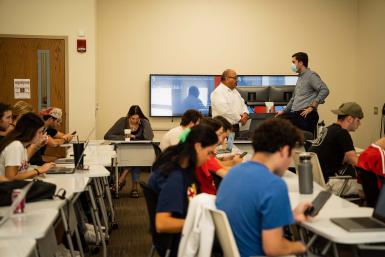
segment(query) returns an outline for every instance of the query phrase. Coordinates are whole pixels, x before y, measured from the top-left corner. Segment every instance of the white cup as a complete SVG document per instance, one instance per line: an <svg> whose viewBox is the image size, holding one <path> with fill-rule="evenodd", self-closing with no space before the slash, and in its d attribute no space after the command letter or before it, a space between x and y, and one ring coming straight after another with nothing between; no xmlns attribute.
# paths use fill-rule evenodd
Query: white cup
<svg viewBox="0 0 385 257"><path fill-rule="evenodd" d="M131 129L124 129L125 139L125 141L130 141L131 137Z"/></svg>
<svg viewBox="0 0 385 257"><path fill-rule="evenodd" d="M265 102L266 109L266 113L273 113L274 111L274 102Z"/></svg>

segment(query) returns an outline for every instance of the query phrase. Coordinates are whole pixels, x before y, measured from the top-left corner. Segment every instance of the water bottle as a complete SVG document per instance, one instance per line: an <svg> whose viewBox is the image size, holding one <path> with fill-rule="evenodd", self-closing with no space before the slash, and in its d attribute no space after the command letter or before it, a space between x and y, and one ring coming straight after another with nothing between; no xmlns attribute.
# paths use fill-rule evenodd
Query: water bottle
<svg viewBox="0 0 385 257"><path fill-rule="evenodd" d="M313 192L313 175L312 171L311 154L307 152L306 152L299 154L299 159L300 161L298 167L299 188L300 195L301 194L312 194Z"/></svg>

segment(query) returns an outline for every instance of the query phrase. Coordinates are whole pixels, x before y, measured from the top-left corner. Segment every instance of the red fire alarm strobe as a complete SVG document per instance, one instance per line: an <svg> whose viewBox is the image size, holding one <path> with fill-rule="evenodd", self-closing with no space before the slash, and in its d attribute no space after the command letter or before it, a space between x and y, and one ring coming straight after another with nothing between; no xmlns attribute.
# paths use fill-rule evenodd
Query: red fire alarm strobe
<svg viewBox="0 0 385 257"><path fill-rule="evenodd" d="M86 39L77 39L77 51L80 53L85 53L86 51Z"/></svg>

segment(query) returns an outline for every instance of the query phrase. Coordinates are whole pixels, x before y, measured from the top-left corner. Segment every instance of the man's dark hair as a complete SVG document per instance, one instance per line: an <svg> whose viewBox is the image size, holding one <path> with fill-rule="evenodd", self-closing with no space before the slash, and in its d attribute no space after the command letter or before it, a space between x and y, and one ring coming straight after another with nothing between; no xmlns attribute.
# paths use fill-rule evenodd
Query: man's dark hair
<svg viewBox="0 0 385 257"><path fill-rule="evenodd" d="M337 120L341 120L342 121L346 119L344 118L346 118L350 115L337 115Z"/></svg>
<svg viewBox="0 0 385 257"><path fill-rule="evenodd" d="M0 103L0 119L3 118L5 112L7 111L11 111L12 109L11 105L2 103Z"/></svg>
<svg viewBox="0 0 385 257"><path fill-rule="evenodd" d="M232 131L232 126L230 122L225 118L224 117L219 115L219 116L214 117L213 119L216 120L220 121L222 123L223 127L224 130L227 131L229 130Z"/></svg>
<svg viewBox="0 0 385 257"><path fill-rule="evenodd" d="M208 117L206 117L201 119L200 124L210 127L212 129L216 132L217 131L222 127L223 127L222 123L218 120Z"/></svg>
<svg viewBox="0 0 385 257"><path fill-rule="evenodd" d="M180 126L186 126L191 122L195 123L199 120L203 118L202 114L196 110L192 109L190 109L186 111L185 112L181 118Z"/></svg>
<svg viewBox="0 0 385 257"><path fill-rule="evenodd" d="M301 61L306 68L308 67L308 55L306 53L302 52L298 52L292 55L292 57L296 58L296 61L297 59L299 63Z"/></svg>
<svg viewBox="0 0 385 257"><path fill-rule="evenodd" d="M46 121L51 118L55 121L56 120L58 119L50 115L43 115L42 117L43 121Z"/></svg>
<svg viewBox="0 0 385 257"><path fill-rule="evenodd" d="M253 136L253 140L252 144L255 152L262 152L273 153L277 152L281 148L285 146L289 146L289 154L293 148L299 145L303 145L303 136L299 129L294 126L293 124L288 121L283 119L278 118L276 119L270 119L265 121L258 126L255 131Z"/></svg>

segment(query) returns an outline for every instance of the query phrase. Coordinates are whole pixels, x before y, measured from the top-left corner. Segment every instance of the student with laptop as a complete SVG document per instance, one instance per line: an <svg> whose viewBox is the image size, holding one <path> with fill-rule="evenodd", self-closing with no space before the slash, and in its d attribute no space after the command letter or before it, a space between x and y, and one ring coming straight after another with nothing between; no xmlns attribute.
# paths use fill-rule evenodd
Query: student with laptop
<svg viewBox="0 0 385 257"><path fill-rule="evenodd" d="M34 177L46 172L56 164L51 163L47 163L39 167L32 169L28 169L29 165L28 164L27 146L33 143L38 143L43 134L44 124L40 117L33 113L27 113L20 118L15 127L0 143L0 176L4 176L11 180L20 180Z"/></svg>
<svg viewBox="0 0 385 257"><path fill-rule="evenodd" d="M132 105L129 109L126 117L121 117L107 132L104 137L104 139L111 140L125 140L124 129L131 129L131 140L152 140L154 136L152 128L150 123L147 117L143 113L141 109L138 105ZM130 193L130 197L135 198L139 198L138 185L141 171L139 167L132 167L131 169L132 189ZM124 168L119 178L119 191L126 183L126 178L130 169ZM116 188L112 187L112 191Z"/></svg>
<svg viewBox="0 0 385 257"><path fill-rule="evenodd" d="M6 131L7 131L9 127L12 122L12 110L10 105L2 103L0 103L0 140L6 135Z"/></svg>
<svg viewBox="0 0 385 257"><path fill-rule="evenodd" d="M194 173L195 167L200 166L208 160L212 154L217 143L217 137L215 133L210 127L199 125L183 131L180 142L176 145L168 147L164 152L162 152L153 165L153 171L148 182L148 186L156 192L158 197L157 202L155 221L155 226L158 233L176 234L171 249L171 256L176 256L177 254L180 237L187 213L189 199L198 194L198 188ZM160 256L164 256L167 246L155 239L155 246Z"/></svg>
<svg viewBox="0 0 385 257"><path fill-rule="evenodd" d="M160 145L161 150L165 150L167 147L178 144L179 142L179 137L185 129L194 127L194 126L198 125L200 121L203 117L201 113L196 110L192 109L185 111L181 118L181 121L179 126L174 128L170 130L163 136L161 140Z"/></svg>
<svg viewBox="0 0 385 257"><path fill-rule="evenodd" d="M47 146L52 147L58 147L63 144L68 143L71 141L74 135L70 133L66 134L57 130L60 125L62 116L62 109L54 107L49 107L51 108L44 109L39 112L44 122L44 126L46 131L47 138L45 142L42 142L38 145L31 146L36 148L30 151L35 151L30 160L30 163L34 165L42 165L46 162L52 160L52 158L48 158L44 156L46 151Z"/></svg>
<svg viewBox="0 0 385 257"><path fill-rule="evenodd" d="M338 109L331 111L337 115L337 122L325 128L321 131L320 135L313 143L308 152L313 152L317 154L324 177L326 183L328 181L330 176L334 176L343 166L343 164L349 164L353 166L357 164L357 156L350 133L358 129L361 123L361 120L364 116L361 106L354 102L348 102L340 105Z"/></svg>
<svg viewBox="0 0 385 257"><path fill-rule="evenodd" d="M306 219L304 213L307 208L311 206L310 203L300 203L293 211L290 204L287 186L281 177L287 169L292 160L294 149L297 145L303 143L303 137L299 130L287 120L277 119L273 119L262 122L254 132L252 143L255 153L251 160L238 165L230 170L222 181L217 193L216 204L217 208L225 212L231 226L241 257L269 255L274 256L297 254L305 252L305 245L301 242L293 242L286 239L283 234L283 227Z"/></svg>

